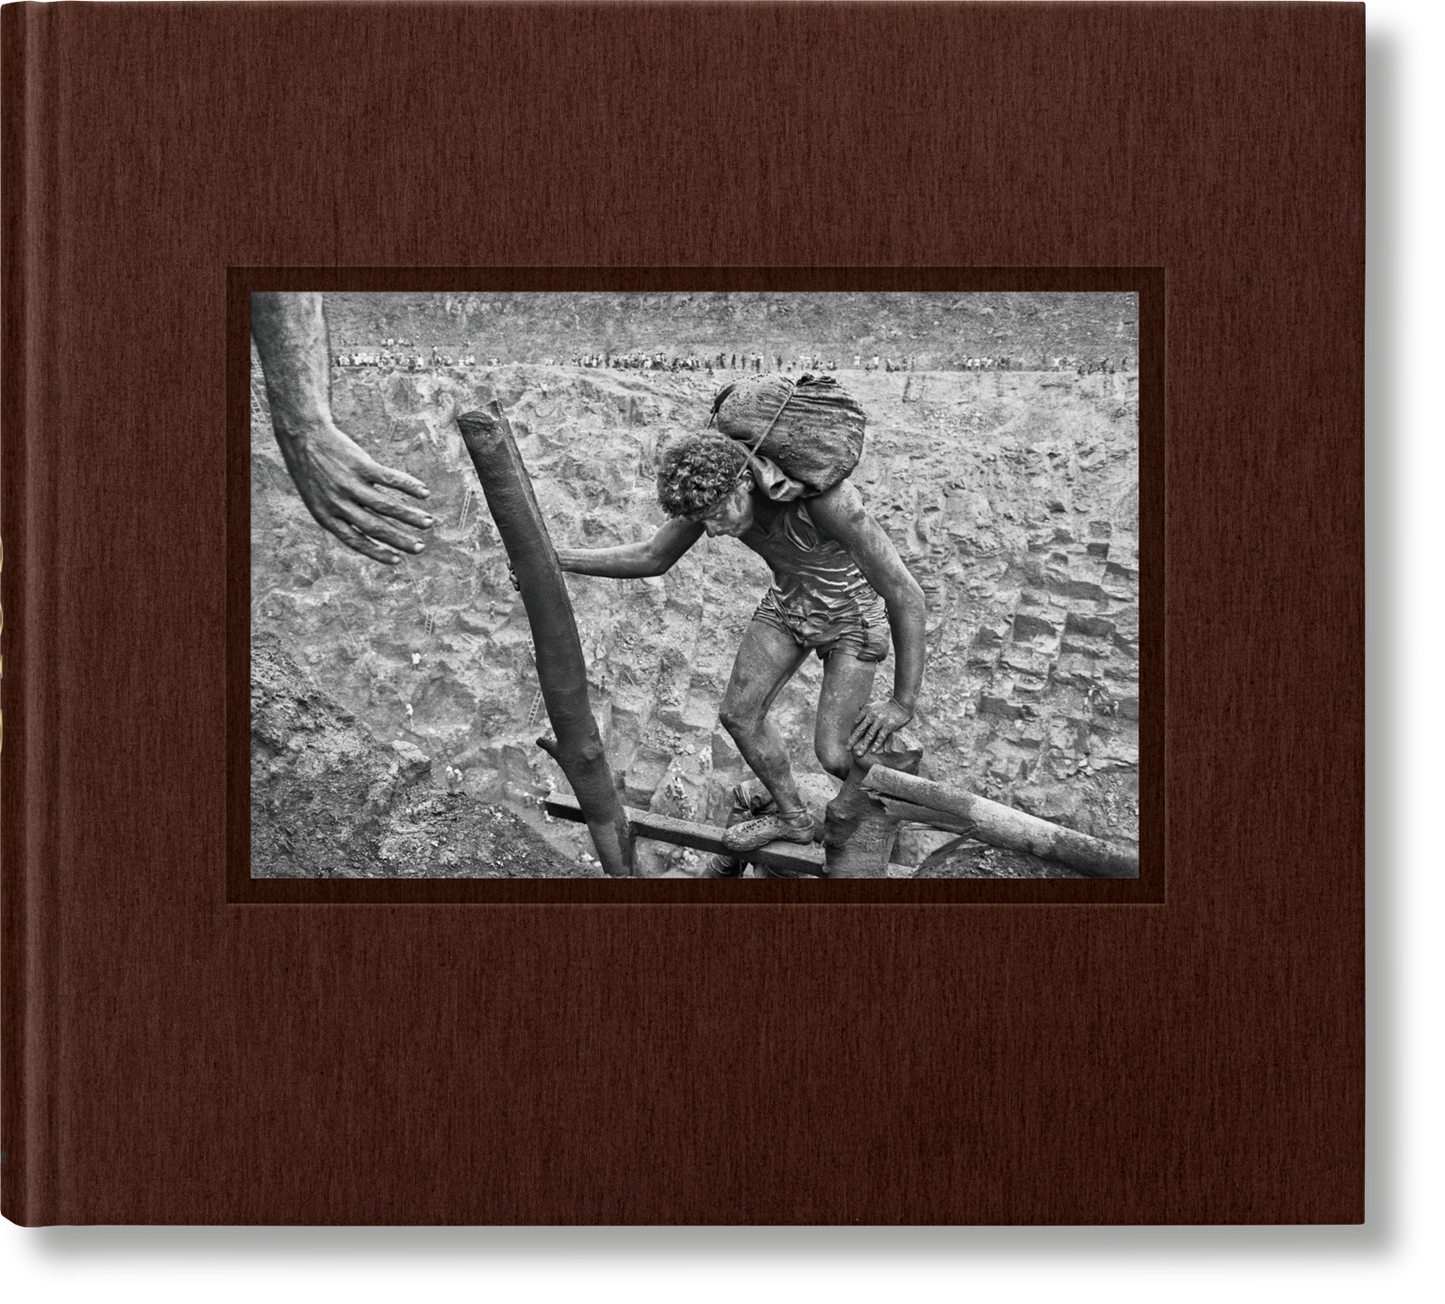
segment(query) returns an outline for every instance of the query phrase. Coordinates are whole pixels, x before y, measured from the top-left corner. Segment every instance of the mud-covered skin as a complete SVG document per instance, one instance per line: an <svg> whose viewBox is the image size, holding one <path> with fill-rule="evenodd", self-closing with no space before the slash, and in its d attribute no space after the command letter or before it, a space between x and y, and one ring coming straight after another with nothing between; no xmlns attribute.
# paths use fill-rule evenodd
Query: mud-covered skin
<svg viewBox="0 0 1445 1304"><path fill-rule="evenodd" d="M420 500L429 497L428 487L416 478L378 462L336 425L331 413L329 337L320 293L256 292L251 296L252 334L261 361L277 442L300 496L317 523L351 549L383 564L394 565L406 554L421 553L425 541L415 532L429 530L435 522L428 512L383 492L387 488Z"/></svg>
<svg viewBox="0 0 1445 1304"><path fill-rule="evenodd" d="M853 754L884 747L892 734L912 718L923 673L925 652L923 591L902 562L894 545L865 510L856 488L845 481L807 502L808 515L819 538L838 545L885 604L895 650L894 696L884 704L868 705L877 665L840 648L826 657L815 727L815 755L824 770L840 780L849 777ZM559 556L564 569L578 573L620 576L666 573L704 533L710 538L734 537L768 562L777 584L808 583L807 563L795 549L776 547L769 527L793 506L774 502L756 488L752 475L745 471L729 493L684 528L669 521L645 544L596 551L570 549ZM744 634L718 716L751 769L766 786L784 815L803 808L785 741L767 716L777 695L797 671L811 649L768 622L754 618Z"/></svg>

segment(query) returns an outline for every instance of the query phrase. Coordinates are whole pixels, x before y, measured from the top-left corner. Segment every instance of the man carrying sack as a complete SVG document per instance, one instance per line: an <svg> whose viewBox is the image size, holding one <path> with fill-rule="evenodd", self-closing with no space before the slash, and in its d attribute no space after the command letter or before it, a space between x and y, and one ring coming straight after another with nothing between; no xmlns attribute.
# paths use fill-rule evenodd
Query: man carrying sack
<svg viewBox="0 0 1445 1304"><path fill-rule="evenodd" d="M847 779L854 756L880 749L913 716L925 659L925 604L923 592L847 477L861 456L864 417L860 407L829 378L766 376L746 379L719 391L709 430L673 438L659 453L658 499L671 519L646 542L603 549L558 549L564 571L625 579L662 575L704 535L732 535L768 562L774 579L743 635L719 717L773 801L768 812L730 825L723 837L728 851L747 852L779 839L808 844L818 832L802 801L782 737L767 718L774 699L812 651L825 663L813 741L819 763L830 775ZM896 656L892 698L869 704L877 666L887 655L891 633Z"/></svg>

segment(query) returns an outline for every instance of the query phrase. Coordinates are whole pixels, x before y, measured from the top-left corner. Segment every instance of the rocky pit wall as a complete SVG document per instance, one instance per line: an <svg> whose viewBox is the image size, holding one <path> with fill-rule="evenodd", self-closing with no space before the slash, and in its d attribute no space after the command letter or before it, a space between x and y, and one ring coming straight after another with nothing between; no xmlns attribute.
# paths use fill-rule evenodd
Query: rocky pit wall
<svg viewBox="0 0 1445 1304"><path fill-rule="evenodd" d="M561 856L511 811L475 802L462 793L439 791L432 781L432 758L404 739L385 744L296 665L274 633L253 635L251 688L252 876L259 878L543 878L601 876L601 870Z"/></svg>
<svg viewBox="0 0 1445 1304"><path fill-rule="evenodd" d="M908 732L925 751L923 773L1095 835L1136 841L1138 782L1137 376L1048 372L838 373L869 415L868 441L854 481L928 597L928 663L918 712ZM516 811L565 855L591 868L586 830L545 818L539 799L566 780L533 740L546 731L526 617L452 415L496 397L507 411L556 543L597 547L647 538L663 519L653 487L656 447L667 432L704 426L713 392L734 373L647 373L523 365L442 373L336 370L332 403L337 422L381 461L426 481L436 525L425 553L388 569L347 550L313 523L287 474L271 431L264 387L252 354L252 637L273 632L308 673L385 743L407 742L432 760L428 784ZM740 636L770 578L764 563L732 539L703 540L666 576L640 581L568 577L602 737L629 804L721 825L745 767L716 716ZM810 657L772 712L791 749L805 795L819 813L837 785L817 767L810 744L822 665ZM693 872L696 854L645 842L637 860L643 875ZM906 825L894 859L915 865L950 836ZM930 866L929 874L1028 873L1028 869L988 868L972 847L970 865ZM879 695L891 690L892 656L879 668Z"/></svg>

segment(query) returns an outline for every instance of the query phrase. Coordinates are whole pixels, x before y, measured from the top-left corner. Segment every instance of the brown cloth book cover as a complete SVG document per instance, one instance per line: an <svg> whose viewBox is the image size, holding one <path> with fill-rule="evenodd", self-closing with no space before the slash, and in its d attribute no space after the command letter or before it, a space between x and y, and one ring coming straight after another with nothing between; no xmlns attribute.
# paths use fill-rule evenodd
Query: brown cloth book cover
<svg viewBox="0 0 1445 1304"><path fill-rule="evenodd" d="M0 431L0 868L3 878L3 1214L19 1224L1353 1223L1364 1219L1363 620L1364 6L1344 4L1132 5L22 5L3 9L3 427ZM1055 882L571 881L262 881L247 868L250 627L250 292L448 292L1137 293L1139 874ZM1018 369L990 356L988 385Z"/></svg>

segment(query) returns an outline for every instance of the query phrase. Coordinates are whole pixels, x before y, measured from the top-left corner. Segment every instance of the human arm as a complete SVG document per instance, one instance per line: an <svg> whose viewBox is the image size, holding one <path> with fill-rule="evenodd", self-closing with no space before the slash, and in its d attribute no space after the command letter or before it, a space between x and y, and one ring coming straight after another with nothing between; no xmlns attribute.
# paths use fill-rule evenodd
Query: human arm
<svg viewBox="0 0 1445 1304"><path fill-rule="evenodd" d="M560 567L567 572L617 578L640 578L662 575L697 542L704 532L704 526L682 519L674 519L661 526L650 539L644 542L599 549L557 548Z"/></svg>
<svg viewBox="0 0 1445 1304"><path fill-rule="evenodd" d="M320 293L252 293L251 328L261 363L271 409L272 423L283 458L301 497L318 524L355 551L387 565L400 561L400 553L420 553L423 543L402 526L429 529L433 520L424 510L384 495L378 487L387 487L422 500L430 495L426 485L407 474L379 464L333 422L330 403L329 342Z"/></svg>
<svg viewBox="0 0 1445 1304"><path fill-rule="evenodd" d="M849 737L849 745L856 755L882 748L894 732L913 718L922 679L926 654L925 598L922 589L904 565L892 542L866 510L856 487L846 480L808 503L809 516L820 531L843 546L885 604L894 643L895 673L892 699L865 707Z"/></svg>

